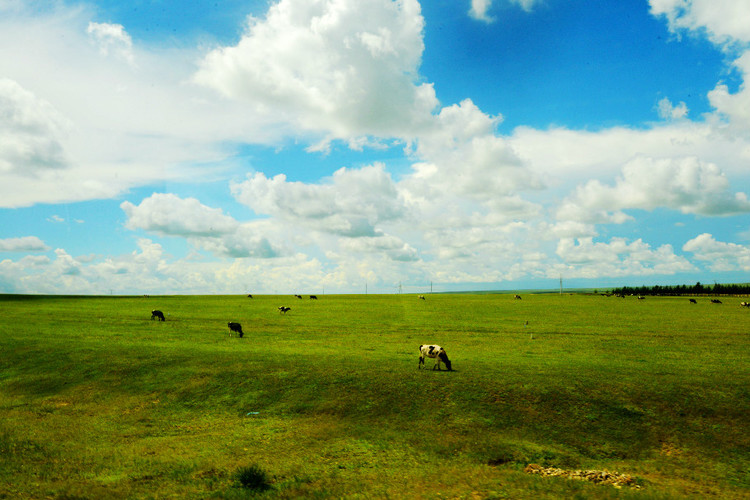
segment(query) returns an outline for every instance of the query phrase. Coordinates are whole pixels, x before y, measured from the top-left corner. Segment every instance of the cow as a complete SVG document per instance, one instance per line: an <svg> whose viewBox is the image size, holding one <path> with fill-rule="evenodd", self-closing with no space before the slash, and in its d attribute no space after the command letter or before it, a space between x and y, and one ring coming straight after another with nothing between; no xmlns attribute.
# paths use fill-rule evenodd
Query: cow
<svg viewBox="0 0 750 500"><path fill-rule="evenodd" d="M432 370L438 369L439 371L441 362L445 363L448 371L452 371L452 365L444 349L438 345L420 345L419 349L420 353L418 367L420 370L425 363L423 358L427 357L436 359L436 362Z"/></svg>
<svg viewBox="0 0 750 500"><path fill-rule="evenodd" d="M242 330L241 324L236 322L228 322L228 326L230 331L229 336L231 337L233 331L238 333L239 337L242 338L244 334Z"/></svg>
<svg viewBox="0 0 750 500"><path fill-rule="evenodd" d="M422 295L418 295L418 299L425 300L426 300L424 296Z"/></svg>
<svg viewBox="0 0 750 500"><path fill-rule="evenodd" d="M301 295L295 294L294 297L300 299L302 299Z"/></svg>
<svg viewBox="0 0 750 500"><path fill-rule="evenodd" d="M248 294L247 297L249 298L253 298L253 295L252 294Z"/></svg>
<svg viewBox="0 0 750 500"><path fill-rule="evenodd" d="M742 302L739 304L743 307L747 307L750 308L750 302Z"/></svg>
<svg viewBox="0 0 750 500"><path fill-rule="evenodd" d="M310 295L309 298L311 300L316 300L319 298L315 295Z"/></svg>
<svg viewBox="0 0 750 500"><path fill-rule="evenodd" d="M697 303L696 299L691 299L693 298L689 299L689 302L693 304L697 304Z"/></svg>
<svg viewBox="0 0 750 500"><path fill-rule="evenodd" d="M718 299L711 299L711 303L718 304L723 304L721 303L723 302Z"/></svg>
<svg viewBox="0 0 750 500"><path fill-rule="evenodd" d="M284 314L291 309L291 307L283 306L279 306L278 308L279 312Z"/></svg>
<svg viewBox="0 0 750 500"><path fill-rule="evenodd" d="M156 318L160 321L165 321L165 318L163 312L159 310L152 310L151 313L151 320L153 320Z"/></svg>
<svg viewBox="0 0 750 500"><path fill-rule="evenodd" d="M522 300L522 297L520 295L516 294L515 293L514 299L517 300Z"/></svg>
<svg viewBox="0 0 750 500"><path fill-rule="evenodd" d="M644 296L640 295L636 298L639 300L644 300L645 298Z"/></svg>

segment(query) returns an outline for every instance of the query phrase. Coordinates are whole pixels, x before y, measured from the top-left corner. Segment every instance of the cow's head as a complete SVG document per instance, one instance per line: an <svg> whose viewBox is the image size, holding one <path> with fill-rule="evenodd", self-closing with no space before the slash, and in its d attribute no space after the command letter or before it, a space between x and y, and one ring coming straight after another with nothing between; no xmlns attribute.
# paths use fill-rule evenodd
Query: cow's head
<svg viewBox="0 0 750 500"><path fill-rule="evenodd" d="M439 358L446 366L446 367L449 371L453 369L452 368L451 361L449 360L447 355L444 350L439 353Z"/></svg>

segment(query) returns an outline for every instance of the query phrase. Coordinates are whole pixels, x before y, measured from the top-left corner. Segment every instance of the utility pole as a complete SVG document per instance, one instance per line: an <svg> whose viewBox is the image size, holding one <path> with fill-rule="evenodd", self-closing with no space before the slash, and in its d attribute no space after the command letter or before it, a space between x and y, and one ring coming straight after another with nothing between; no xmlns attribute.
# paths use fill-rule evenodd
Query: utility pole
<svg viewBox="0 0 750 500"><path fill-rule="evenodd" d="M561 296L563 292L563 280L561 275L560 277L560 292Z"/></svg>

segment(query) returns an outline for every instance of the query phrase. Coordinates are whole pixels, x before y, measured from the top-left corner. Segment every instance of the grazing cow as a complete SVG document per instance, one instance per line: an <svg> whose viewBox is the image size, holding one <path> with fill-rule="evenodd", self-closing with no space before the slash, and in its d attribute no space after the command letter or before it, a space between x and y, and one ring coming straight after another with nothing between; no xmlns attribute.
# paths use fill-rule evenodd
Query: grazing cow
<svg viewBox="0 0 750 500"><path fill-rule="evenodd" d="M284 314L291 309L291 307L283 306L279 306L278 309L280 311L280 315L282 313Z"/></svg>
<svg viewBox="0 0 750 500"><path fill-rule="evenodd" d="M229 336L231 337L233 331L238 333L240 338L242 338L244 334L240 323L232 322L228 322L228 326L230 330L230 332Z"/></svg>
<svg viewBox="0 0 750 500"><path fill-rule="evenodd" d="M718 299L711 299L711 303L718 304L722 304L722 302Z"/></svg>
<svg viewBox="0 0 750 500"><path fill-rule="evenodd" d="M302 299L301 295L299 295L295 294L294 297L300 299Z"/></svg>
<svg viewBox="0 0 750 500"><path fill-rule="evenodd" d="M693 298L689 299L689 302L693 304L697 304L697 303L696 299L691 299Z"/></svg>
<svg viewBox="0 0 750 500"><path fill-rule="evenodd" d="M248 294L247 297L249 298L253 298L253 295L252 294Z"/></svg>
<svg viewBox="0 0 750 500"><path fill-rule="evenodd" d="M516 294L514 297L515 300L522 300L522 297L520 295Z"/></svg>
<svg viewBox="0 0 750 500"><path fill-rule="evenodd" d="M316 295L310 295L309 298L311 300L316 300L318 299Z"/></svg>
<svg viewBox="0 0 750 500"><path fill-rule="evenodd" d="M449 372L452 370L451 362L448 357L444 349L438 345L420 345L419 351L420 351L419 363L418 367L421 369L422 365L424 365L424 358L427 357L436 359L436 363L433 367L434 371L436 367L440 371L440 363L444 362Z"/></svg>
<svg viewBox="0 0 750 500"><path fill-rule="evenodd" d="M644 296L640 296L640 295L636 298L639 300L644 300L645 298Z"/></svg>
<svg viewBox="0 0 750 500"><path fill-rule="evenodd" d="M425 300L426 300L424 296L422 295L418 295L418 299Z"/></svg>
<svg viewBox="0 0 750 500"><path fill-rule="evenodd" d="M739 304L743 307L747 307L750 308L750 302L742 302Z"/></svg>
<svg viewBox="0 0 750 500"><path fill-rule="evenodd" d="M163 312L159 310L152 310L151 315L151 320L153 320L156 318L160 321L165 321L165 318Z"/></svg>

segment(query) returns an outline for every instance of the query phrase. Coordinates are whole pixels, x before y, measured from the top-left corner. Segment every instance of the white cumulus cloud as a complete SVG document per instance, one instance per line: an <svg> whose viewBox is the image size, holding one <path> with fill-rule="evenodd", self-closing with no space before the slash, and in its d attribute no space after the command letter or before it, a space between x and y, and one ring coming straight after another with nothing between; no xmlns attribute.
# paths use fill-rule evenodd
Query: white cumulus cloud
<svg viewBox="0 0 750 500"><path fill-rule="evenodd" d="M271 6L264 19L250 17L246 33L236 46L217 48L204 58L193 80L226 96L252 106L256 113L293 123L304 130L314 131L334 139L351 139L366 135L391 136L408 135L426 121L437 102L432 85L419 82L418 69L424 47L422 36L424 24L419 3L415 0L385 1L376 0L336 1L281 0Z"/></svg>
<svg viewBox="0 0 750 500"><path fill-rule="evenodd" d="M692 253L694 258L705 263L708 269L715 272L732 271L750 271L750 247L737 244L718 241L709 233L704 233L686 242L682 250Z"/></svg>
<svg viewBox="0 0 750 500"><path fill-rule="evenodd" d="M652 210L662 207L689 213L715 216L740 214L750 212L750 202L743 192L731 193L728 179L716 165L702 162L695 157L658 159L643 157L628 162L613 186L606 185L597 180L592 180L577 188L573 196L567 199L557 211L558 220L572 220L588 222L606 222L621 223L631 218L621 210L632 209Z"/></svg>
<svg viewBox="0 0 750 500"><path fill-rule="evenodd" d="M126 201L120 205L128 218L124 227L132 230L141 229L161 235L168 236L184 237L194 246L208 251L219 257L243 258L248 257L269 258L278 256L283 253L279 245L274 244L266 237L267 229L264 222L255 222L241 223L230 216L224 214L222 210L206 206L193 197L184 199L170 193L162 194L156 193L145 199L138 206Z"/></svg>
<svg viewBox="0 0 750 500"><path fill-rule="evenodd" d="M419 136L414 154L417 161L412 166L412 172L399 183L404 195L410 203L419 207L422 215L443 211L447 207L463 210L473 210L470 204L480 204L485 211L506 215L510 218L536 215L538 207L519 197L519 192L541 190L544 186L539 176L530 170L507 139L496 134L495 128L502 118L489 116L481 111L471 100L467 99L458 104L444 107L435 117L433 125Z"/></svg>
<svg viewBox="0 0 750 500"><path fill-rule="evenodd" d="M660 100L657 104L657 111L660 118L667 120L675 120L685 118L689 112L687 106L683 101L676 105L675 105L666 97Z"/></svg>
<svg viewBox="0 0 750 500"><path fill-rule="evenodd" d="M696 32L705 32L711 41L720 45L730 44L734 42L750 43L750 3L744 1L730 0L649 0L651 13L656 16L665 16L671 31L678 32L684 30Z"/></svg>
<svg viewBox="0 0 750 500"><path fill-rule="evenodd" d="M733 132L746 140L750 139L750 88L747 84L750 73L750 49L733 62L733 66L737 69L742 76L743 82L738 91L732 94L727 85L723 83L719 83L713 90L708 93L708 98L711 104L721 116L726 117Z"/></svg>
<svg viewBox="0 0 750 500"><path fill-rule="evenodd" d="M366 254L371 253L385 255L389 258L395 261L411 262L419 260L418 252L415 248L396 237L391 235L385 235L381 236L346 239L341 242L341 249L351 255Z"/></svg>
<svg viewBox="0 0 750 500"><path fill-rule="evenodd" d="M156 193L145 199L137 206L127 201L122 203L121 207L128 217L126 224L127 229L143 229L165 235L194 236L212 236L232 232L238 227L237 221L223 213L221 209L207 207L194 198L183 199L173 194L164 194Z"/></svg>
<svg viewBox="0 0 750 500"><path fill-rule="evenodd" d="M488 12L495 0L471 0L471 6L469 12L469 16L475 19L489 23L494 22L495 18L489 15ZM530 12L535 5L541 1L539 0L509 0L509 3L518 5L525 11Z"/></svg>
<svg viewBox="0 0 750 500"><path fill-rule="evenodd" d="M232 192L237 200L251 208L257 213L271 215L285 221L317 230L343 236L356 237L379 235L378 224L398 218L406 210L394 183L382 164L375 164L357 169L343 168L335 172L328 182L313 184L288 181L283 173L269 179L262 173L249 174L246 181L232 184Z"/></svg>
<svg viewBox="0 0 750 500"><path fill-rule="evenodd" d="M35 236L26 236L22 237L0 239L0 252L30 252L46 251L50 249L41 239Z"/></svg>
<svg viewBox="0 0 750 500"><path fill-rule="evenodd" d="M122 58L130 64L134 64L134 57L131 38L122 25L116 24L90 22L86 31L98 46L100 51L104 56L113 53L117 56Z"/></svg>
<svg viewBox="0 0 750 500"><path fill-rule="evenodd" d="M566 266L565 276L570 277L586 277L593 278L603 276L613 277L659 275L666 275L697 270L684 256L675 255L672 245L662 245L655 249L640 239L630 242L624 238L612 238L609 243L601 242L595 242L589 237L576 240L569 238L560 239L556 252Z"/></svg>
<svg viewBox="0 0 750 500"><path fill-rule="evenodd" d="M15 81L8 78L0 78L0 173L13 173L32 176L42 170L63 168L67 166L64 144L68 132L71 126L70 122L48 102L23 87Z"/></svg>
<svg viewBox="0 0 750 500"><path fill-rule="evenodd" d="M469 13L472 18L482 21L491 22L495 19L488 15L487 11L491 6L493 0L471 0L471 7Z"/></svg>

